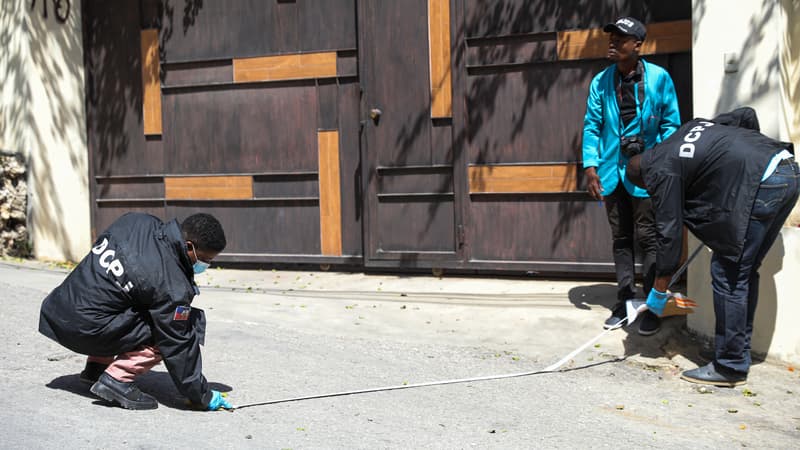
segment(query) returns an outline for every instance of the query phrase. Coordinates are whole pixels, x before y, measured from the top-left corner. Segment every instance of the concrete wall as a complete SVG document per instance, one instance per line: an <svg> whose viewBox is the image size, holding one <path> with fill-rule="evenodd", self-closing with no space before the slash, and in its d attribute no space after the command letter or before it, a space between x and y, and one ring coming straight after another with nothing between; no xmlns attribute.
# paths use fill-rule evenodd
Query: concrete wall
<svg viewBox="0 0 800 450"><path fill-rule="evenodd" d="M35 256L41 259L80 260L90 246L90 211L83 61L80 0L71 0L69 14L63 23L57 19L52 2L23 0L3 0L0 12L0 41L4 49L0 54L0 75L3 81L0 91L0 148L24 152L30 164L31 199L29 223ZM44 18L45 5L48 13Z"/></svg>
<svg viewBox="0 0 800 450"><path fill-rule="evenodd" d="M694 110L696 116L709 117L742 105L752 106L757 110L763 133L782 140L791 139L800 150L798 105L800 101L799 52L800 2L793 0L693 0L693 56ZM760 294L754 327L753 350L786 361L800 364L800 330L795 319L800 316L800 304L797 300L800 283L800 228L790 219L764 261L761 269ZM713 299L709 275L710 252L703 252L689 267L687 293L701 305L688 319L688 327L703 336L714 337ZM726 53L738 59L738 70L731 72L725 70ZM693 249L699 242L692 237L688 248Z"/></svg>

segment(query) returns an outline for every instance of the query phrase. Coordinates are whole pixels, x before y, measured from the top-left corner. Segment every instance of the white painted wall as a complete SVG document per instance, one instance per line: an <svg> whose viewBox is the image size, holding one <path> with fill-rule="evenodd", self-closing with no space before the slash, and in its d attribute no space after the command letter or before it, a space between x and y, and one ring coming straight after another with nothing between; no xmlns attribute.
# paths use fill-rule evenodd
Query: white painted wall
<svg viewBox="0 0 800 450"><path fill-rule="evenodd" d="M710 117L743 105L754 107L758 114L763 133L781 140L793 140L799 151L800 121L798 101L800 97L800 3L796 0L693 0L693 84L695 117ZM784 361L800 364L800 328L795 320L800 316L800 302L796 300L800 287L800 228L790 219L764 261L761 269L760 294L754 327L753 350ZM688 327L699 334L712 338L714 333L713 297L709 275L710 253L704 252L691 264L688 275L687 294L701 305L688 319ZM724 64L726 52L738 55L739 71L726 74ZM692 237L688 248L693 249L699 242Z"/></svg>
<svg viewBox="0 0 800 450"><path fill-rule="evenodd" d="M29 225L35 256L42 259L79 261L90 246L90 207L87 146L80 0L71 0L69 16L64 24L55 19L52 2L47 2L48 18L43 17L44 0L37 0L31 9L31 0L3 0L0 12L0 42L4 43L0 56L0 75L3 81L0 91L0 148L25 152L31 171L30 183L31 199Z"/></svg>
<svg viewBox="0 0 800 450"><path fill-rule="evenodd" d="M800 154L800 0L781 0L783 15L782 19L784 30L780 53L780 70L783 95L782 94L783 118L781 125L781 133L794 143L796 150ZM800 226L800 204L795 208L789 220L789 226Z"/></svg>
<svg viewBox="0 0 800 450"><path fill-rule="evenodd" d="M751 106L757 111L762 127L762 133L778 138L781 106L778 45L781 35L779 16L779 0L693 0L693 104L695 117L710 117L743 105ZM726 52L738 55L739 71L732 73L725 73L724 66Z"/></svg>

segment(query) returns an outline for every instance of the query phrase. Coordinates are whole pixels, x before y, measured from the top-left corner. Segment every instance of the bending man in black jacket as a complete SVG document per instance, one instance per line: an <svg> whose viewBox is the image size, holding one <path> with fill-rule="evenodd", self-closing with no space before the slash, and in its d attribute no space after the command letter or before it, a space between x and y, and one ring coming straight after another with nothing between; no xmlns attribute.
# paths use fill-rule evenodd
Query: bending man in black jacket
<svg viewBox="0 0 800 450"><path fill-rule="evenodd" d="M194 214L179 225L175 220L165 223L153 216L137 213L130 213L121 217L100 235L89 253L59 286L44 299L41 309L39 328L41 333L73 351L90 356L80 379L92 383L91 392L106 400L118 403L126 409L155 409L159 403L152 397L140 391L133 380L163 360L178 390L192 402L209 410L232 407L220 393L209 388L202 371L200 346L204 340L205 320L203 311L190 306L193 298L199 293L193 274L201 273L226 245L225 235L218 220L207 214Z"/></svg>
<svg viewBox="0 0 800 450"><path fill-rule="evenodd" d="M733 386L745 383L751 362L750 350L754 315L758 299L759 269L763 258L774 242L798 198L800 171L794 161L792 144L776 141L759 133L755 112L749 108L743 108L710 120L696 119L685 124L670 137L652 150L632 159L627 168L628 179L647 189L651 196L656 218L657 242L656 280L646 302L650 310L660 315L667 300L666 290L671 275L679 264L682 250L682 228L684 224L706 245L713 250L711 269L715 316L715 359L706 366L684 372L682 378L693 382L723 386Z"/></svg>

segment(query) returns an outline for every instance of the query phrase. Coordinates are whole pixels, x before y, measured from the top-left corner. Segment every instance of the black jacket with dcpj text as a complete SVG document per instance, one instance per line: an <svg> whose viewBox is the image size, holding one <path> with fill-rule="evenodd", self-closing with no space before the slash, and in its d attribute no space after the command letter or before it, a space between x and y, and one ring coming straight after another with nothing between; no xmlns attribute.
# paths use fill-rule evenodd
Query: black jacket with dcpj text
<svg viewBox="0 0 800 450"><path fill-rule="evenodd" d="M208 405L212 395L202 371L201 351L205 330L205 319L202 310L190 308L191 301L199 291L194 281L192 266L176 220L165 223L153 216L139 213L130 213L121 217L97 238L93 248L60 285L44 299L41 309L39 331L74 352L97 356L111 356L134 350L141 345L155 345L161 353L167 369L180 392L195 404Z"/></svg>
<svg viewBox="0 0 800 450"><path fill-rule="evenodd" d="M792 144L776 141L751 129L724 125L703 119L694 119L685 124L663 142L641 157L641 172L655 211L658 246L656 268L658 276L672 274L679 264L682 250L682 232L684 223L694 235L713 250L719 256L736 260L740 257L755 197L762 177L771 158L783 148L793 152Z"/></svg>

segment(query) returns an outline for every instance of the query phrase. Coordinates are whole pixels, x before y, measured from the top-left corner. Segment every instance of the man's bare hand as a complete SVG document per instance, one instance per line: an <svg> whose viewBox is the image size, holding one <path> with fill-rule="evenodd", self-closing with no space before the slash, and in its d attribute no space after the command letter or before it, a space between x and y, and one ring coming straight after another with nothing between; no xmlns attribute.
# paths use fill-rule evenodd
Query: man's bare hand
<svg viewBox="0 0 800 450"><path fill-rule="evenodd" d="M585 174L587 183L587 189L590 196L596 200L602 200L602 196L603 190L600 180L595 167L590 167L585 170Z"/></svg>

